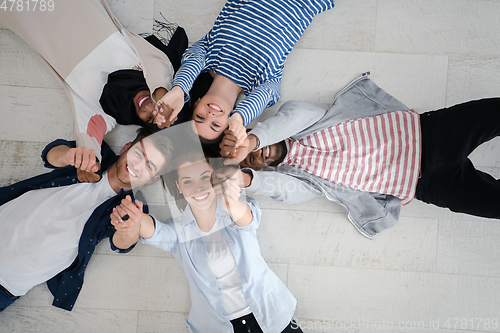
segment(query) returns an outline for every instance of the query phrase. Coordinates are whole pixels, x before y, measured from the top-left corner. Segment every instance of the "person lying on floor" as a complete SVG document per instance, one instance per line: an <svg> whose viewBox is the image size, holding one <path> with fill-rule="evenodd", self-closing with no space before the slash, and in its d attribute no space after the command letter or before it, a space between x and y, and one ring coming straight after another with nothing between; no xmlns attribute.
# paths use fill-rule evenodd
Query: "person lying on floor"
<svg viewBox="0 0 500 333"><path fill-rule="evenodd" d="M133 144L120 157L116 156L104 141L102 147L102 180L94 183L80 182L77 173L84 179L88 168L95 164L97 160L88 158L89 147L76 147L75 141L57 140L47 145L42 154L45 166L56 170L11 185L0 188L0 312L35 286L46 281L49 288L54 297L53 305L71 311L83 284L84 271L97 244L109 236L112 250L119 252L129 252L134 245L124 248L113 245L122 242L126 234L116 232L110 221L110 213L113 207L119 205L124 197L131 201L133 195L132 188L137 188L150 181L166 167L173 149L172 145L173 139L167 135L173 133L174 129L170 128L148 136L139 135Z"/></svg>
<svg viewBox="0 0 500 333"><path fill-rule="evenodd" d="M241 175L239 171L226 180L222 179L214 180L212 167L208 162L203 153L188 151L174 159L172 169L165 177L169 191L175 199L182 216L161 222L144 213L140 202L123 201L111 214L111 222L119 233L123 231L129 236L134 230L136 237L120 245L124 247L131 246L140 236L143 243L151 245L174 255L184 270L189 283L192 304L186 326L190 332L245 333L279 332L286 333L298 333L303 332L292 320L297 301L280 279L269 267L262 257L256 234L260 221L261 213L257 201L241 195ZM121 221L124 215L131 216L127 221Z"/></svg>
<svg viewBox="0 0 500 333"><path fill-rule="evenodd" d="M376 85L368 76L364 75L354 81L337 94L330 109L324 110L304 101L290 101L284 104L275 116L258 124L250 132L243 146L236 148L236 137L229 132L220 145L222 156L235 158L244 169L246 190L249 194L266 195L280 202L292 204L304 202L323 195L345 207L349 219L362 234L371 238L377 233L395 224L398 220L401 206L410 202L413 198L458 212L489 218L500 218L500 181L490 175L476 169L467 156L477 147L500 134L500 98L485 99L463 103L451 107L419 114L410 109Z"/></svg>
<svg viewBox="0 0 500 333"><path fill-rule="evenodd" d="M228 0L217 17L211 30L202 38L187 49L182 58L182 63L172 82L172 89L157 102L158 108L169 105L173 112L166 117L160 114L157 118L157 124L172 121L179 113L187 100L194 81L201 72L210 72L214 79L207 93L195 102L192 118L196 123L197 130L204 143L219 143L224 131L229 126L243 142L245 135L245 126L262 113L265 108L274 105L279 99L282 73L287 56L300 38L315 16L334 7L333 0L311 0L301 1L279 0ZM242 91L247 97L234 108L238 96Z"/></svg>

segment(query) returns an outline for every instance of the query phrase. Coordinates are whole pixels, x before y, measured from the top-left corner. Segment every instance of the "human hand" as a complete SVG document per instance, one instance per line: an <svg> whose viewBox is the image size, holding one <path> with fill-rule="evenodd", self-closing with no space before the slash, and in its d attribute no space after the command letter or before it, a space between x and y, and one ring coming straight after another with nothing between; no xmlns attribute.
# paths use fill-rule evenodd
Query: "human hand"
<svg viewBox="0 0 500 333"><path fill-rule="evenodd" d="M243 186L243 179L241 171L233 166L227 166L213 172L212 177L217 179L213 181L216 197L223 199L224 208L236 222L246 211L246 205L240 205L242 204L239 200L241 193L241 186Z"/></svg>
<svg viewBox="0 0 500 333"><path fill-rule="evenodd" d="M175 116L171 121L170 118L171 116L174 112L174 110L170 105L166 104L161 100L158 102L155 107L155 112L153 113L155 118L154 123L161 129L168 127L169 127L177 120L177 116Z"/></svg>
<svg viewBox="0 0 500 333"><path fill-rule="evenodd" d="M243 124L243 120L242 116L238 113L234 113L233 115L228 118L228 122L229 130L231 130L237 138L236 147L238 147L243 144L243 142L247 136L246 131L246 130Z"/></svg>
<svg viewBox="0 0 500 333"><path fill-rule="evenodd" d="M95 151L86 147L79 147L75 148L72 148L66 151L65 160L67 164L73 166L77 169L77 173L78 179L82 182L95 182L101 180L101 175L97 173L100 169L100 164L97 160L95 155Z"/></svg>
<svg viewBox="0 0 500 333"><path fill-rule="evenodd" d="M164 95L161 99L157 101L155 108L156 117L155 121L158 127L162 128L170 126L176 120L177 116L182 109L184 105L184 93L182 89L178 86L174 86L171 90Z"/></svg>
<svg viewBox="0 0 500 333"><path fill-rule="evenodd" d="M220 153L222 157L234 159L238 163L244 160L246 157L252 150L250 146L250 142L248 137L245 137L242 143L237 148L237 143L238 139L234 132L228 129L224 131L224 136L219 146L221 150Z"/></svg>
<svg viewBox="0 0 500 333"><path fill-rule="evenodd" d="M212 185L213 189L214 188L222 183L227 180L233 177L235 173L239 172L239 166L238 164L235 160L229 159L225 161L224 160L224 165L213 171L211 177L210 181Z"/></svg>
<svg viewBox="0 0 500 333"><path fill-rule="evenodd" d="M129 234L139 235L141 223L144 214L143 211L143 203L138 200L132 201L131 197L128 194L121 202L119 206L115 207L110 215L111 220L111 224L115 227L117 233L122 234Z"/></svg>
<svg viewBox="0 0 500 333"><path fill-rule="evenodd" d="M77 176L80 182L87 182L92 183L100 181L102 177L102 172L100 172L100 163L96 162L97 168L98 166L98 171L96 172L88 172L81 169L77 169Z"/></svg>

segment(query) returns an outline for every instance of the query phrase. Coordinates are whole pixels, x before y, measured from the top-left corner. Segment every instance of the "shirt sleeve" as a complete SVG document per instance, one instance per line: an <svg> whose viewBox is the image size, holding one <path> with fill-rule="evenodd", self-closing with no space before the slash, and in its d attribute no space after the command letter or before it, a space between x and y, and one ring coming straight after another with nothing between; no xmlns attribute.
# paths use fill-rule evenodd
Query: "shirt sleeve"
<svg viewBox="0 0 500 333"><path fill-rule="evenodd" d="M318 188L312 184L298 178L282 173L274 171L256 171L245 167L244 171L252 174L253 176L251 185L245 188L246 192L254 195L267 196L278 202L288 204L297 204L311 200L315 198L323 196L323 192Z"/></svg>
<svg viewBox="0 0 500 333"><path fill-rule="evenodd" d="M181 65L172 83L172 86L178 86L183 90L185 97L185 102L189 101L189 94L194 82L206 65L207 49L206 47L207 35L187 49L183 55Z"/></svg>
<svg viewBox="0 0 500 333"><path fill-rule="evenodd" d="M115 246L112 240L113 238L114 232L109 239L111 250L117 253L123 254L128 253L133 249L134 249L137 244L137 242L135 243L127 249L121 249Z"/></svg>
<svg viewBox="0 0 500 333"><path fill-rule="evenodd" d="M178 243L178 238L176 230L174 223L172 219L170 219L165 222L160 222L155 218L153 217L155 224L155 232L151 237L146 239L141 237L141 242L158 248L164 251L169 253L173 253L175 245Z"/></svg>
<svg viewBox="0 0 500 333"><path fill-rule="evenodd" d="M233 113L237 112L241 115L244 121L244 126L246 126L261 114L265 108L274 105L278 100L280 96L280 87L281 79L277 78L265 82L252 90L246 98L241 102L238 105L233 111Z"/></svg>

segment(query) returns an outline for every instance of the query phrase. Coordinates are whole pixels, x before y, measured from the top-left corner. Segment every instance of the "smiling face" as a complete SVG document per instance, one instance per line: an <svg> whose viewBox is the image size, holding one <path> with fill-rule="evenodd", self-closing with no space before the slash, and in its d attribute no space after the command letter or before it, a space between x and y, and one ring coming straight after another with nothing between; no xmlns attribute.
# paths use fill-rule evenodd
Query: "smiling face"
<svg viewBox="0 0 500 333"><path fill-rule="evenodd" d="M212 170L206 160L194 163L186 163L181 165L178 170L177 173L178 178L176 183L180 193L184 196L185 200L189 203L192 209L197 210L205 210L216 205L216 200L215 193L210 181L212 172Z"/></svg>
<svg viewBox="0 0 500 333"><path fill-rule="evenodd" d="M228 125L228 116L232 109L225 100L214 94L207 94L194 103L193 117L198 135L206 139L211 140L215 139L221 135Z"/></svg>
<svg viewBox="0 0 500 333"><path fill-rule="evenodd" d="M166 161L165 157L154 145L152 139L146 138L139 141L117 160L116 165L116 175L121 187L125 189L129 189L136 188L145 184L152 180L164 165Z"/></svg>
<svg viewBox="0 0 500 333"><path fill-rule="evenodd" d="M154 119L154 115L155 103L152 99L150 95L150 90L145 90L137 93L133 99L133 103L135 107L137 115L144 121L148 123L153 123Z"/></svg>
<svg viewBox="0 0 500 333"><path fill-rule="evenodd" d="M287 152L285 143L283 141L278 143L267 146L260 149L247 155L246 157L240 164L241 167L258 168L262 168L271 165L275 166L282 162Z"/></svg>

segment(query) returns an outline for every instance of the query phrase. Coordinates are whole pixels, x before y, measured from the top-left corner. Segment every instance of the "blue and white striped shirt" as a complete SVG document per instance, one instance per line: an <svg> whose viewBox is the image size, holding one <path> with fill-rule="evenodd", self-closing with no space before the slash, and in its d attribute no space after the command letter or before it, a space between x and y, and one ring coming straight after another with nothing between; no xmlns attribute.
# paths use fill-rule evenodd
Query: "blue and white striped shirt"
<svg viewBox="0 0 500 333"><path fill-rule="evenodd" d="M213 72L224 76L230 79L241 87L247 97L232 111L240 113L243 118L245 126L251 121L260 115L265 108L271 106L277 102L280 96L280 86L282 73L286 58L307 27L311 22L314 16L326 10L333 8L333 0L229 0L225 5L216 20L212 29L204 37L187 49L183 56L182 64L173 81L173 86L179 86L187 96L197 76L202 72Z"/></svg>

